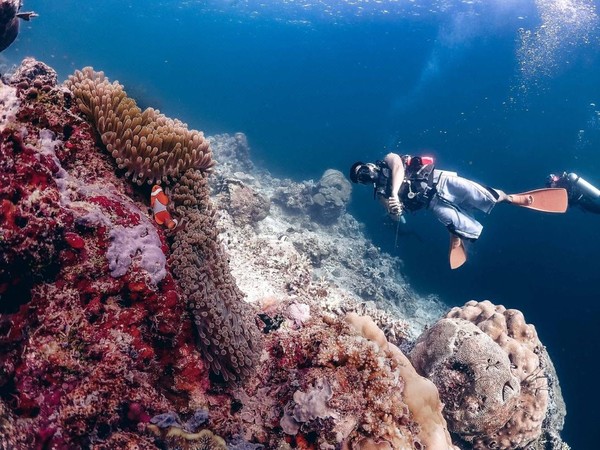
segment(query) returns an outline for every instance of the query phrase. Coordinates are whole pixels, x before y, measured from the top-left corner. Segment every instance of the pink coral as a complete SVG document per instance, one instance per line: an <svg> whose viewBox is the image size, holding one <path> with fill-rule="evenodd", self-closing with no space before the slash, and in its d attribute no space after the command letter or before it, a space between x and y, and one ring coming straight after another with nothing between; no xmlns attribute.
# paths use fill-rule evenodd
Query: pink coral
<svg viewBox="0 0 600 450"><path fill-rule="evenodd" d="M154 225L131 186L116 176L112 159L96 147L94 133L90 125L72 113L69 93L55 86L34 95L27 94L39 75L50 72L39 69L41 63L33 65L35 72L20 71L19 86L20 105L15 117L3 130L0 145L0 319L0 409L3 413L0 426L9 431L11 448L116 448L109 445L136 445L140 448L156 448L153 437L145 434L144 430L150 416L169 410L192 412L191 401L207 401L208 372L194 343L194 334L179 293L164 257L168 249L166 238ZM154 252L162 255L165 272L154 278L150 267L135 255L116 279L110 272L109 255L111 230L134 229L141 226L154 235Z"/></svg>
<svg viewBox="0 0 600 450"><path fill-rule="evenodd" d="M401 376L400 360L386 350L387 341L376 342L362 335L342 320L327 318L316 304L311 307L312 316L302 329L280 328L266 335L269 358L263 358L257 370L259 375L249 380L247 389L236 394L243 406L234 418L242 421L246 438L263 443L268 448L276 448L283 438L297 448L362 448L370 448L368 442L387 443L388 448L420 449L426 444L419 438L421 429L429 430L423 414L411 411L405 397L406 384ZM290 306L282 302L273 313L280 314ZM447 431L442 427L442 431L447 438ZM372 329L378 329L371 320ZM442 423L440 412L435 411ZM436 405L442 408L438 398ZM434 448L449 448L442 445Z"/></svg>

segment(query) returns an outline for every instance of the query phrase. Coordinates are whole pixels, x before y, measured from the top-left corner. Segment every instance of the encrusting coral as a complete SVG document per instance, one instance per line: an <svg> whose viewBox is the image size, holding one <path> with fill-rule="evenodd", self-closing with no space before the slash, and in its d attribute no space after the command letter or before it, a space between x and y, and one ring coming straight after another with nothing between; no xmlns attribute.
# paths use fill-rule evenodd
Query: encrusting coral
<svg viewBox="0 0 600 450"><path fill-rule="evenodd" d="M117 82L110 83L102 72L96 72L90 67L86 67L82 70L74 72L65 83L75 96L79 108L92 120L98 131L103 143L116 160L119 168L124 168L137 184L169 182L171 178L176 178L190 168L207 169L213 165L212 157L208 142L200 131L188 130L187 125L176 119L170 119L152 108L148 108L142 112L133 99L128 97L122 85Z"/></svg>
<svg viewBox="0 0 600 450"><path fill-rule="evenodd" d="M261 358L257 372L236 395L241 406L231 420L239 420L245 437L265 444L265 448L277 448L281 433L294 448L313 449L415 449L446 450L453 449L441 412L441 404L434 385L418 375L398 349L387 341L383 333L370 318L351 314L345 320L326 315L315 302L311 302L309 317L305 313L301 324L294 319L299 304L269 299L263 304L270 316L286 318L279 328L269 330L265 338L269 357Z"/></svg>

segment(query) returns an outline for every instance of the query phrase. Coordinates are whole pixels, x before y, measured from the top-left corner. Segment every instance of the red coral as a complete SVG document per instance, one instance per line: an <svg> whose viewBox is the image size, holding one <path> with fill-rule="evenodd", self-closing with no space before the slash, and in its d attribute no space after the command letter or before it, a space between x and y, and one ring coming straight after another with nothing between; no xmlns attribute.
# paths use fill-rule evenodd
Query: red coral
<svg viewBox="0 0 600 450"><path fill-rule="evenodd" d="M92 129L70 109L69 96L59 89L41 87L33 97L29 81L20 87L22 104L18 115L19 125L5 129L0 138L0 331L0 403L6 405L19 423L17 440L23 448L90 448L92 440L139 443L143 448L151 448L142 427L153 416L169 410L191 412L190 400L207 394L209 388L208 371L195 345L195 336L177 287L167 266L167 274L157 286L151 284L146 273L134 263L123 277L115 278L110 275L106 253L111 229L115 226L131 227L146 222L152 227L151 218L143 216L146 205L135 201L139 196L126 182L116 176L113 160L96 146ZM41 154L38 138L43 127L54 132L57 139L53 155ZM164 252L168 251L167 241L162 231L158 230ZM65 190L65 181L85 188ZM105 190L94 193L89 186L100 186ZM60 172L61 183L54 181Z"/></svg>
<svg viewBox="0 0 600 450"><path fill-rule="evenodd" d="M70 246L75 249L83 249L85 245L85 243L82 237L76 233L72 232L66 232L64 236L65 240L69 246Z"/></svg>
<svg viewBox="0 0 600 450"><path fill-rule="evenodd" d="M126 208L124 204L114 199L103 196L98 196L96 197L92 197L88 199L89 202L101 206L103 210L109 213L115 224L126 226L134 226L140 224L140 215Z"/></svg>
<svg viewBox="0 0 600 450"><path fill-rule="evenodd" d="M3 226L0 230L0 252L3 256L0 272L0 291L13 300L21 295L16 289L21 281L34 275L44 276L57 260L58 252L62 239L62 230L72 225L72 214L60 207L58 201L60 196L51 172L57 165L48 158L38 158L39 154L34 148L25 145L20 134L5 130L0 139L0 222Z"/></svg>

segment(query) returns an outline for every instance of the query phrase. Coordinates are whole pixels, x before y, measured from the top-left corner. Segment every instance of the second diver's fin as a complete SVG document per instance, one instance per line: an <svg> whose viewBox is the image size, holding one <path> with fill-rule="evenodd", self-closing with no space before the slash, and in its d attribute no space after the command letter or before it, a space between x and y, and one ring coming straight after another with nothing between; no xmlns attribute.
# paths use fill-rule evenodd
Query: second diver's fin
<svg viewBox="0 0 600 450"><path fill-rule="evenodd" d="M566 212L568 205L568 197L566 189L562 188L544 188L516 194L513 194L508 196L511 202L516 205L544 212L558 213L562 213Z"/></svg>
<svg viewBox="0 0 600 450"><path fill-rule="evenodd" d="M450 237L450 243L449 260L451 269L455 269L463 265L467 261L467 256L465 248L461 238L455 235L451 234Z"/></svg>

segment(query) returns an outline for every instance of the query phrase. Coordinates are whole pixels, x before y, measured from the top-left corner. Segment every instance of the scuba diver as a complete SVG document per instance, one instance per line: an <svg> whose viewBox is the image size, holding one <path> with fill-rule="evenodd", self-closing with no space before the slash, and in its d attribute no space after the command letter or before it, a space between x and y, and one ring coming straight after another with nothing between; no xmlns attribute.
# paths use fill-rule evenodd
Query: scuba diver
<svg viewBox="0 0 600 450"><path fill-rule="evenodd" d="M433 157L401 155L390 153L383 159L374 163L355 162L350 169L349 179L354 183L373 185L374 197L380 201L394 220L401 220L404 211L431 210L437 219L444 224L450 233L450 265L453 270L465 263L467 258L463 240L475 241L480 237L483 226L469 214L476 209L489 214L496 203L504 202L540 211L562 213L567 209L567 191L560 187L541 189L510 195L501 190L481 185L475 182L461 177L455 172L439 170L435 169Z"/></svg>
<svg viewBox="0 0 600 450"><path fill-rule="evenodd" d="M0 0L0 51L2 51L8 47L17 37L19 30L19 19L27 21L38 15L32 11L26 12L20 12L22 5L22 0Z"/></svg>
<svg viewBox="0 0 600 450"><path fill-rule="evenodd" d="M600 190L584 179L574 173L563 172L562 175L551 174L547 176L546 186L550 188L562 188L566 189L568 196L568 206L579 206L583 211L600 214Z"/></svg>

